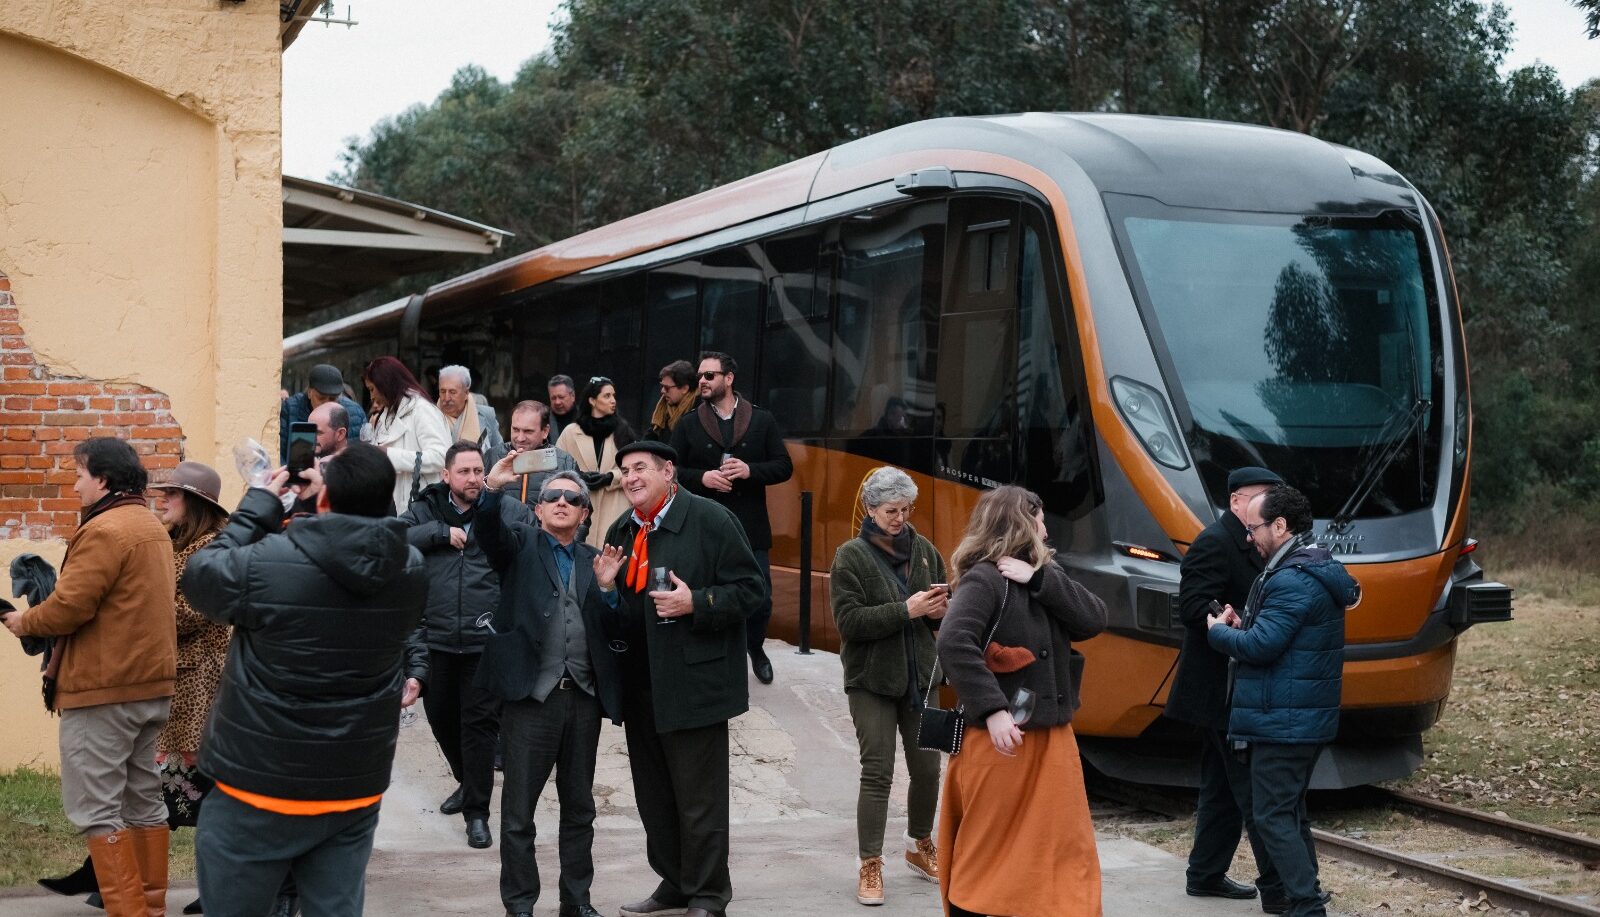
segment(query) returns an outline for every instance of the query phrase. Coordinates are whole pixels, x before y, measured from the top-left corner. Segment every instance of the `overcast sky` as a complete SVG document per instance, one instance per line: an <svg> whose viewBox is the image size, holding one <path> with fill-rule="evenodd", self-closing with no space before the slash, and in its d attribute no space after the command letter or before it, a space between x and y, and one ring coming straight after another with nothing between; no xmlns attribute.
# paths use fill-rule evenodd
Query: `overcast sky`
<svg viewBox="0 0 1600 917"><path fill-rule="evenodd" d="M285 174L322 180L337 168L347 137L364 137L373 124L412 105L433 100L460 67L475 63L502 80L510 80L524 61L548 47L550 23L561 0L337 0L338 18L344 18L347 7L358 24L352 28L309 23L284 56L283 149ZM1600 42L1584 38L1582 13L1565 0L1505 0L1516 26L1515 43L1507 63L1510 68L1541 61L1554 67L1570 88L1600 75Z"/></svg>

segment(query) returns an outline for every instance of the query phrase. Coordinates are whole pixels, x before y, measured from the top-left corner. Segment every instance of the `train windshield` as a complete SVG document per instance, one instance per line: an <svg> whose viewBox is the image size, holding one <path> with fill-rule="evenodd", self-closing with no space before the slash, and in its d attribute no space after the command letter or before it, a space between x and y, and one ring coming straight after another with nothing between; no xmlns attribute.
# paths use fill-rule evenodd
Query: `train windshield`
<svg viewBox="0 0 1600 917"><path fill-rule="evenodd" d="M1355 518L1396 515L1430 506L1438 477L1443 385L1442 337L1427 248L1420 229L1400 214L1358 219L1178 211L1141 200L1121 217L1119 229L1137 297L1175 379L1186 438L1214 503L1225 504L1225 477L1232 467L1261 463L1307 493L1316 516L1329 519L1342 511L1369 474L1376 476Z"/></svg>

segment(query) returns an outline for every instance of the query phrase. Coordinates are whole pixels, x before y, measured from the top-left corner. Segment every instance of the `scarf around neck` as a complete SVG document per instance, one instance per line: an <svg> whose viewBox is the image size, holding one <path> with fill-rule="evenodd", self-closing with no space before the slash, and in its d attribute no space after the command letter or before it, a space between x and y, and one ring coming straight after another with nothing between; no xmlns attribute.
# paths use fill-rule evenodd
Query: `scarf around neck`
<svg viewBox="0 0 1600 917"><path fill-rule="evenodd" d="M871 518L867 517L863 521L859 537L884 556L893 572L903 585L909 588L908 578L911 555L915 536L911 526L907 524L898 535L891 535L878 527Z"/></svg>
<svg viewBox="0 0 1600 917"><path fill-rule="evenodd" d="M147 506L146 498L141 494L134 494L119 491L109 493L94 503L80 510L80 526L87 523L97 516L113 508L130 505Z"/></svg>
<svg viewBox="0 0 1600 917"><path fill-rule="evenodd" d="M647 513L638 514L643 523L637 529L629 559L626 582L636 592L643 593L648 585L648 536L657 526L660 515L677 493L677 485L674 481L670 486L665 496L654 508Z"/></svg>

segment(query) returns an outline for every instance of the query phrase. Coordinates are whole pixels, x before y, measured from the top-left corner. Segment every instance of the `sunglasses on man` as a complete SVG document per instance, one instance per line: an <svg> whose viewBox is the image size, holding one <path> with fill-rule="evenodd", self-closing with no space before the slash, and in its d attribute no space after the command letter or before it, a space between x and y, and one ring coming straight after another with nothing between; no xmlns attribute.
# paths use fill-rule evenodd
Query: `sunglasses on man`
<svg viewBox="0 0 1600 917"><path fill-rule="evenodd" d="M724 371L705 371L700 373L700 378L705 381L713 381L719 376L728 374Z"/></svg>
<svg viewBox="0 0 1600 917"><path fill-rule="evenodd" d="M541 490L538 498L541 503L548 504L553 504L559 501L564 501L570 506L584 508L589 506L589 499L586 493L559 488Z"/></svg>

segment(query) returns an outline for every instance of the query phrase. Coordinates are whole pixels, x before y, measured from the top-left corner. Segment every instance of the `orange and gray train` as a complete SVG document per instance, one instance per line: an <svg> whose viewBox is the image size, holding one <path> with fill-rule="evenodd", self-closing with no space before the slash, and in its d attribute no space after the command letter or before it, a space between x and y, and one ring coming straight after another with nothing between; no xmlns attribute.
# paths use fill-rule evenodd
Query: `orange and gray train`
<svg viewBox="0 0 1600 917"><path fill-rule="evenodd" d="M1511 590L1483 578L1467 533L1471 411L1461 321L1445 243L1434 211L1405 177L1372 156L1296 133L1229 123L1119 115L1028 114L924 121L884 132L512 258L285 341L290 384L314 362L334 361L352 378L367 358L393 352L417 366L472 365L502 417L515 399L541 397L552 373L616 378L625 412L648 418L660 366L709 348L736 355L740 391L781 418L797 473L770 493L777 634L797 635L802 490L814 494L812 641L837 647L824 574L838 544L854 535L853 502L865 472L886 462L910 471L921 489L913 522L949 555L979 494L1002 482L1038 491L1062 563L1106 600L1112 625L1081 648L1087 657L1083 706L1075 721L1089 761L1115 776L1182 783L1192 768L1189 738L1162 716L1182 633L1174 612L1180 558L1194 536L1224 508L1227 470L1244 464L1271 466L1311 498L1318 538L1338 552L1362 585L1365 599L1348 613L1341 736L1317 769L1317 786L1355 785L1403 775L1421 763L1422 734L1439 718L1449 693L1458 634L1473 623L1510 618Z"/></svg>

